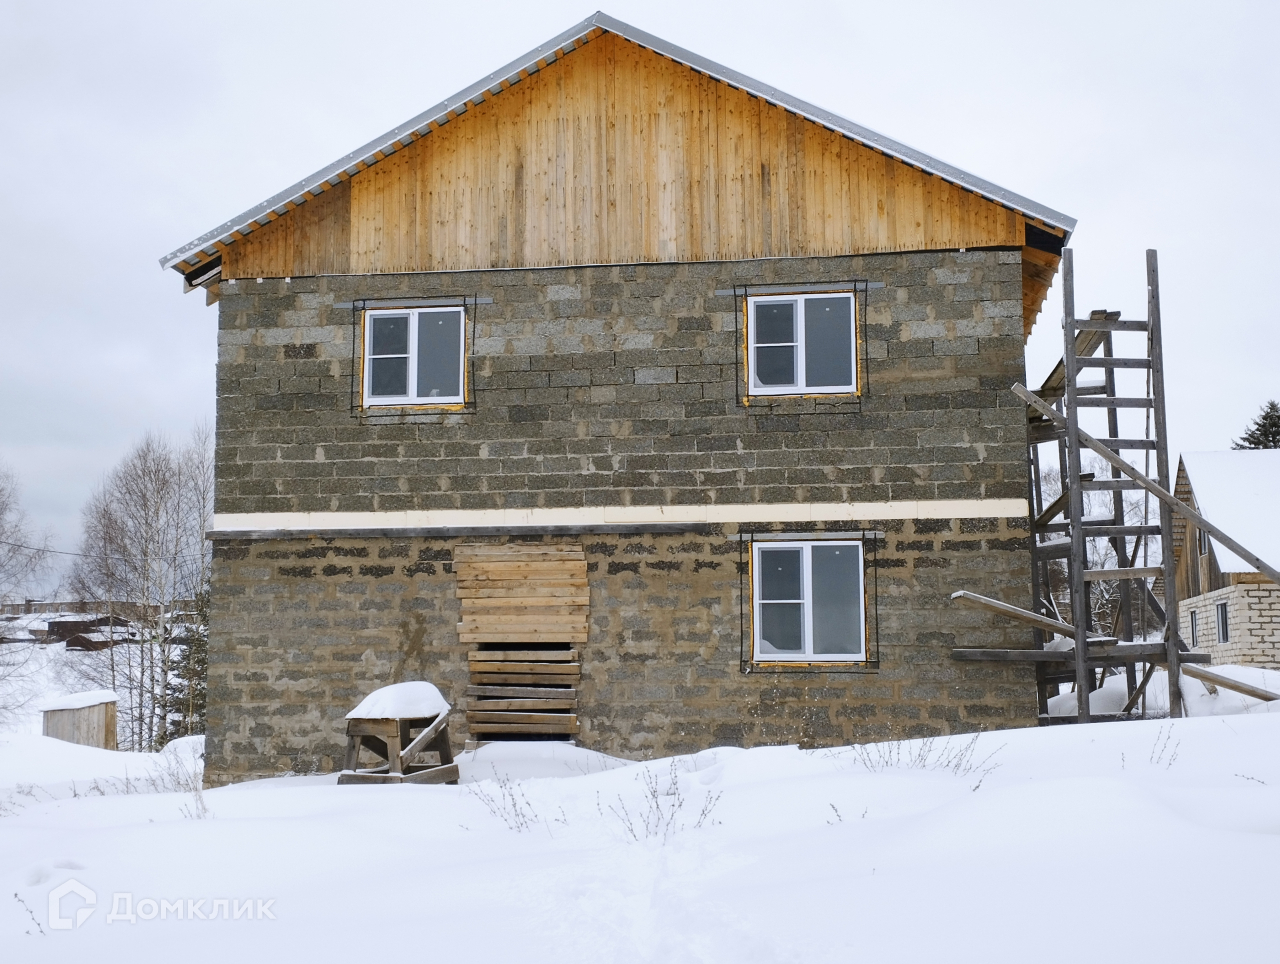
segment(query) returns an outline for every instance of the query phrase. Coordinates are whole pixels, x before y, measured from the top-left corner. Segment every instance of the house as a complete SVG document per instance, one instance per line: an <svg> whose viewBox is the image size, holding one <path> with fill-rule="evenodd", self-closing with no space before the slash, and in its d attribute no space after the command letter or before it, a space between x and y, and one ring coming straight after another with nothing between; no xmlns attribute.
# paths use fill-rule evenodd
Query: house
<svg viewBox="0 0 1280 964"><path fill-rule="evenodd" d="M1280 669L1280 587L1192 524L1175 515L1174 536L1180 635L1190 646L1210 651L1214 664L1244 664ZM1179 462L1175 494L1212 523L1240 539L1248 550L1271 562L1280 557L1280 467L1280 450L1234 450L1215 452L1184 453Z"/></svg>
<svg viewBox="0 0 1280 964"><path fill-rule="evenodd" d="M958 664L948 656L959 635L970 645L1008 646L1024 632L997 617L954 609L947 594L959 585L1024 606L1029 603L1027 410L1008 389L1024 377L1024 348L1075 220L600 13L162 260L219 308L217 443L206 774L213 784L282 771L341 767L344 714L377 686L426 678L465 713L454 735L474 739L566 739L629 757L763 743L834 744L1035 723L1037 694L1030 664Z"/></svg>

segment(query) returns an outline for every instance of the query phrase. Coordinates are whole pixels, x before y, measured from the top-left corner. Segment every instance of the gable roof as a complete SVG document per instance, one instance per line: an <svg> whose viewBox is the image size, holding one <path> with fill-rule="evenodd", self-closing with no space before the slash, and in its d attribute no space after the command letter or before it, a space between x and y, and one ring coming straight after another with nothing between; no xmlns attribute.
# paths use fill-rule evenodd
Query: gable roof
<svg viewBox="0 0 1280 964"><path fill-rule="evenodd" d="M1180 474L1185 474L1193 494L1194 506L1203 516L1232 536L1244 542L1247 548L1273 565L1280 560L1280 450L1232 450L1228 451L1183 453L1180 462ZM1215 553L1221 571L1225 573L1257 572L1255 568L1215 541Z"/></svg>
<svg viewBox="0 0 1280 964"><path fill-rule="evenodd" d="M1077 220L806 102L599 12L484 78L297 183L162 257L159 265L185 274L198 264L218 254L219 245L236 240L310 200L320 192L368 168L446 123L563 57L591 37L608 31L730 86L737 88L870 148L1064 232L1069 237Z"/></svg>

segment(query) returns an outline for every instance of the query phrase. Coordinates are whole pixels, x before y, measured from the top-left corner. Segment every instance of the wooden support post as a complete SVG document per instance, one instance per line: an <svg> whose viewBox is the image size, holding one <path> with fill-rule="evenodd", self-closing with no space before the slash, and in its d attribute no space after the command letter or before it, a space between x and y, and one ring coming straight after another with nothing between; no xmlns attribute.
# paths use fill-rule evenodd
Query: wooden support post
<svg viewBox="0 0 1280 964"><path fill-rule="evenodd" d="M1087 663L1089 612L1088 585L1083 578L1085 562L1085 546L1082 526L1083 514L1083 491L1078 480L1082 472L1078 434L1076 334L1073 265L1073 250L1065 248L1062 255L1062 269L1064 312L1064 366L1066 375L1064 404L1067 422L1067 473L1062 479L1062 486L1069 491L1068 511L1071 539L1069 574L1071 582L1072 621L1074 625L1077 702L1077 718L1080 723L1090 722L1090 695L1092 688L1092 676Z"/></svg>
<svg viewBox="0 0 1280 964"><path fill-rule="evenodd" d="M1148 248L1146 256L1148 299L1149 351L1152 375L1154 434L1157 441L1157 484L1167 492L1172 492L1167 438L1157 251ZM1180 683L1177 623L1178 617L1176 574L1173 556L1172 513L1169 504L1161 499L1160 514L1164 576L1164 609L1166 613L1166 634L1170 716L1177 719L1184 714Z"/></svg>

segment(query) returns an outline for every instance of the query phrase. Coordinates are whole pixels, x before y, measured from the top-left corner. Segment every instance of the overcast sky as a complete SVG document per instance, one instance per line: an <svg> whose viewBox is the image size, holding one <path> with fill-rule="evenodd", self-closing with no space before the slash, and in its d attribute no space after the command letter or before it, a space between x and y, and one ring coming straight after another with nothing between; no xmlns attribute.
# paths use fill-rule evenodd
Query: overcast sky
<svg viewBox="0 0 1280 964"><path fill-rule="evenodd" d="M157 265L159 257L460 89L594 12L577 2L387 3L269 2L73 4L0 0L0 222L0 457L20 475L28 511L63 550L76 548L80 506L101 476L148 430L179 437L213 414L216 311ZM612 15L1077 218L1077 308L1119 308L1128 316L1145 317L1144 249L1160 251L1172 452L1227 448L1267 399L1280 396L1276 295L1278 134L1275 3L978 3L709 3L614 0L605 10ZM1055 287L1028 346L1029 382L1037 384L1061 354L1061 293Z"/></svg>

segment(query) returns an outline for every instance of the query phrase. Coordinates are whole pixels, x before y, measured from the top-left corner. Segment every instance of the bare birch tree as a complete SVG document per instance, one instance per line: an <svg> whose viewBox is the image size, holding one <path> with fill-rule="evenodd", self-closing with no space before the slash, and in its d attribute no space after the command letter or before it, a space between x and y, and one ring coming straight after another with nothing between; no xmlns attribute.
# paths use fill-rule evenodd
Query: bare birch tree
<svg viewBox="0 0 1280 964"><path fill-rule="evenodd" d="M0 600L21 600L26 590L37 580L46 574L50 553L48 535L35 533L21 505L19 486L12 470L0 462Z"/></svg>
<svg viewBox="0 0 1280 964"><path fill-rule="evenodd" d="M19 487L15 474L0 462L0 601L21 601L34 586L49 574L49 535L35 532L21 506ZM33 648L30 644L0 644L0 721L6 721L29 701L32 695L26 689L31 675Z"/></svg>
<svg viewBox="0 0 1280 964"><path fill-rule="evenodd" d="M199 601L207 596L211 558L204 537L212 515L212 433L204 427L197 429L187 445L178 449L162 436L149 434L110 472L83 508L83 539L79 557L70 574L71 590L107 615L125 617L133 622L139 638L75 660L74 670L84 682L114 689L120 698L118 709L120 748L148 750L163 744L168 736L169 691L174 664L189 633Z"/></svg>

